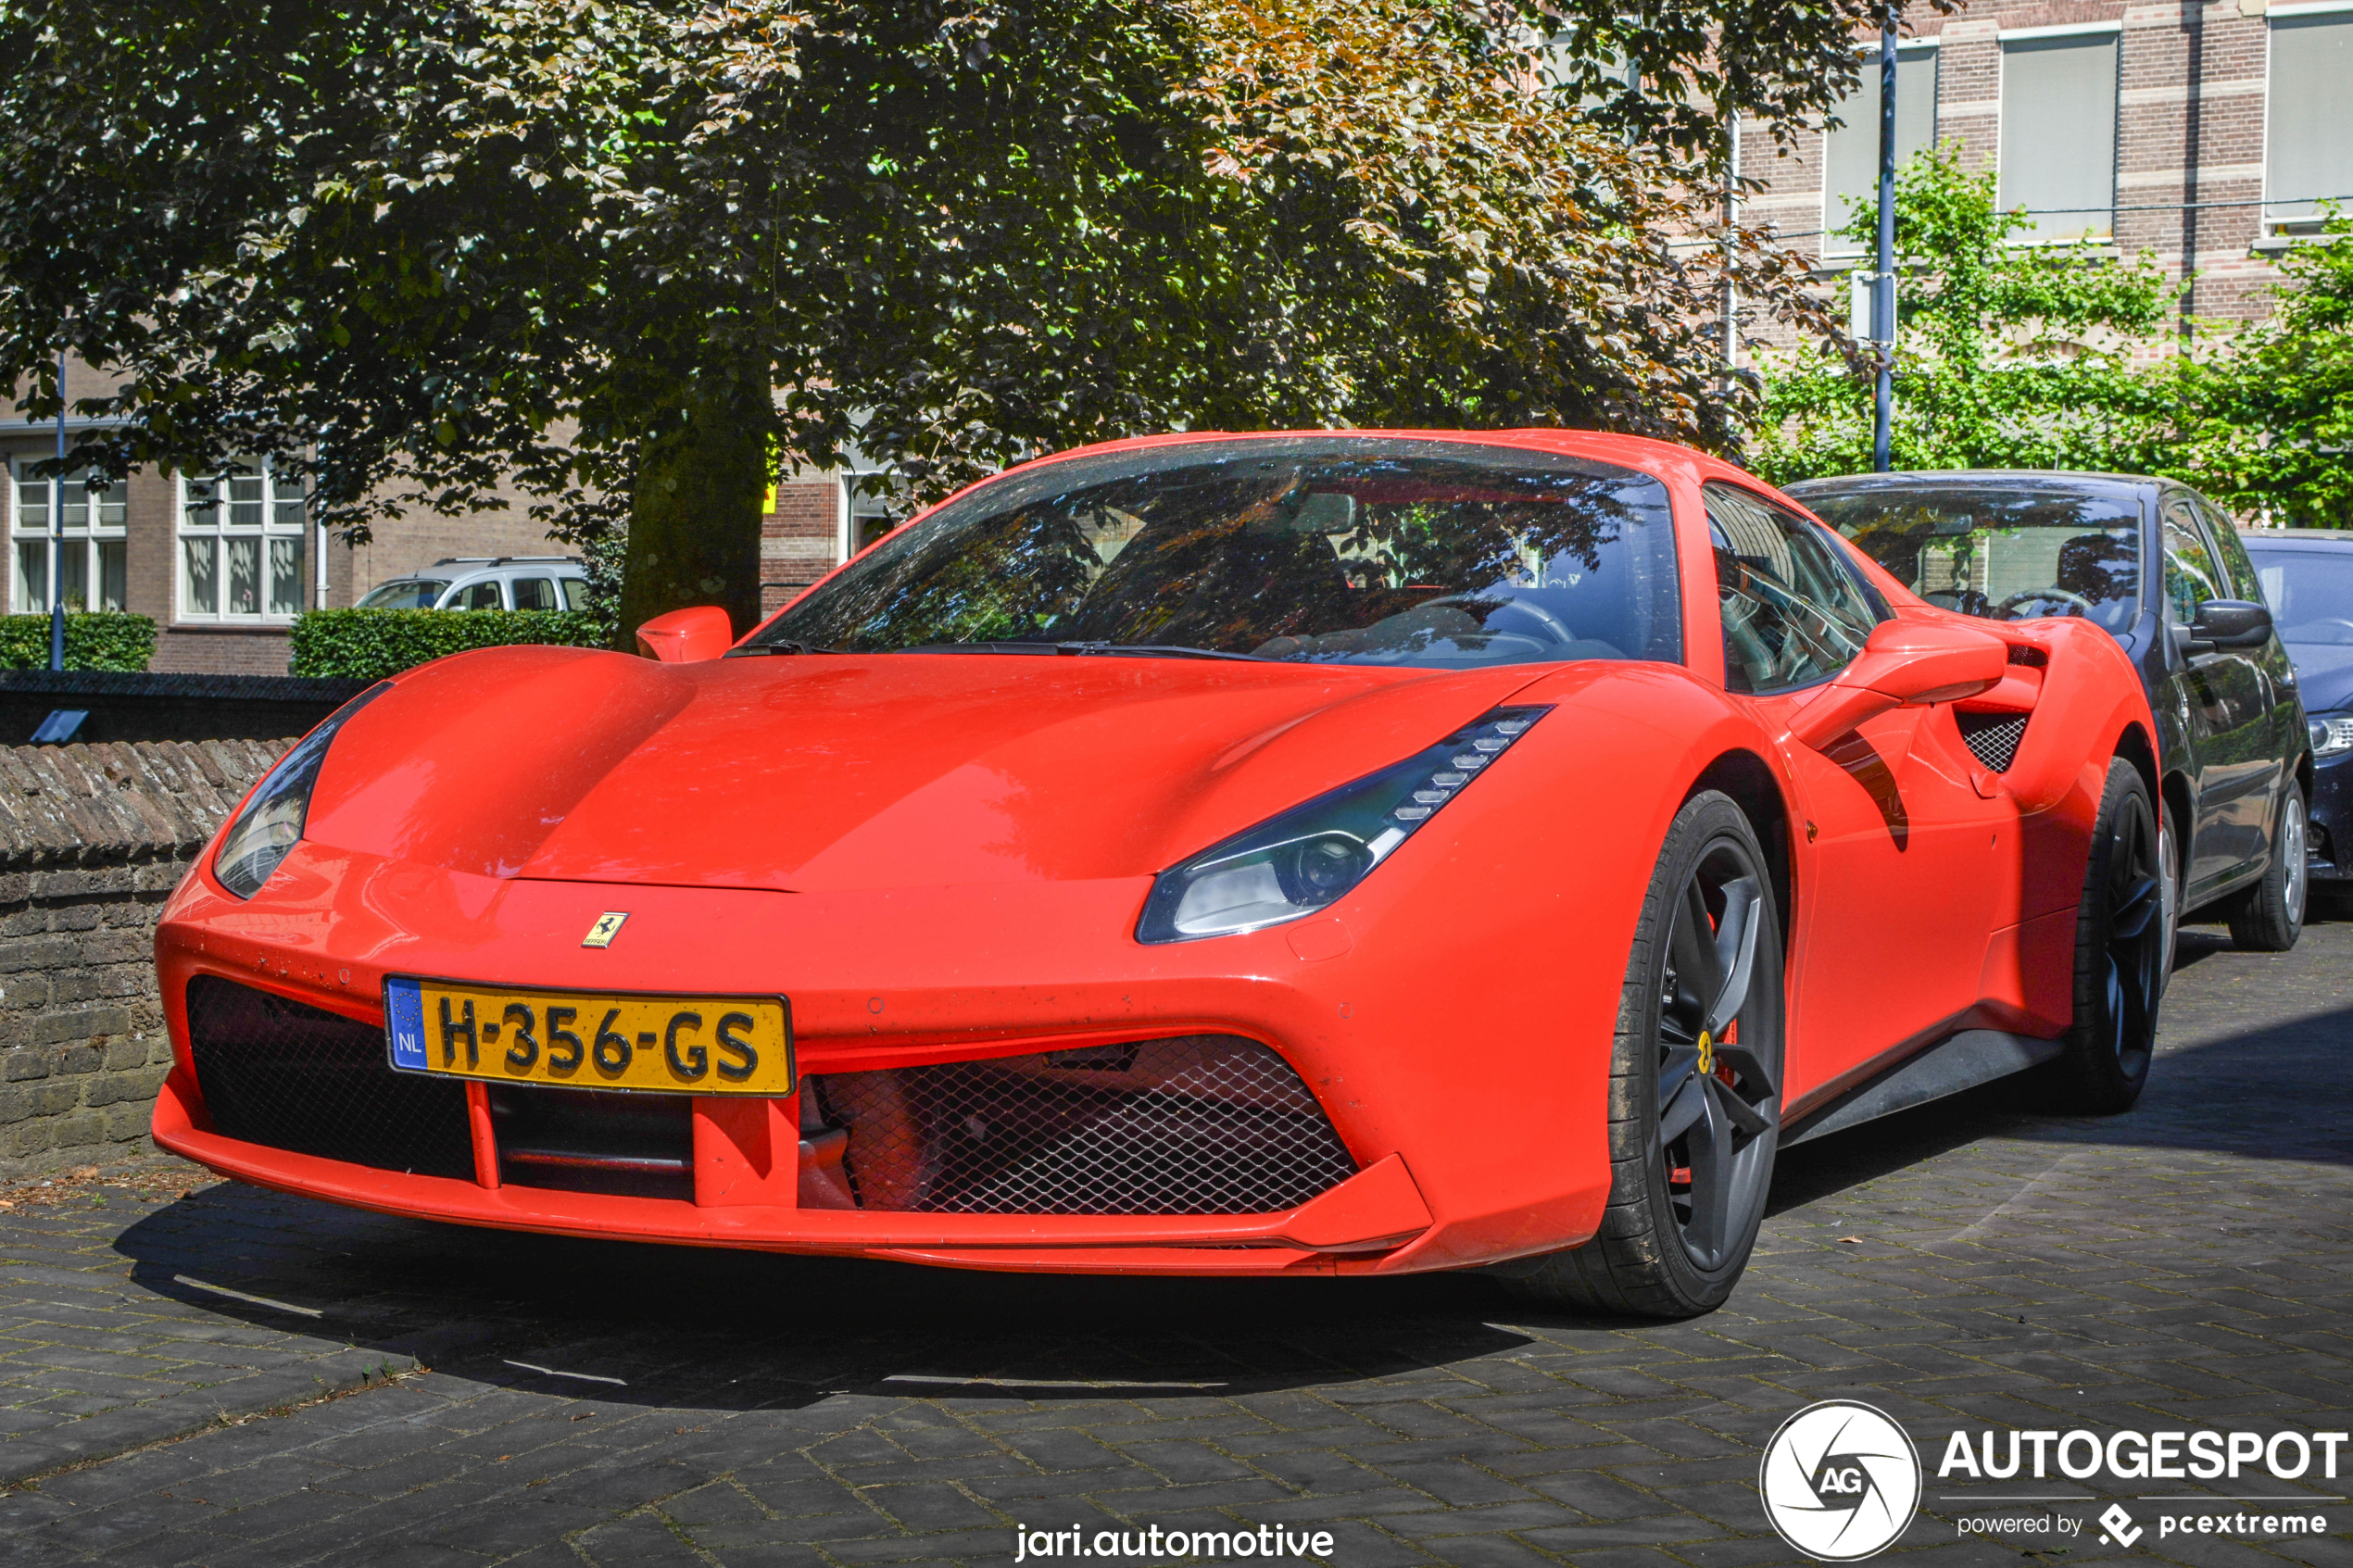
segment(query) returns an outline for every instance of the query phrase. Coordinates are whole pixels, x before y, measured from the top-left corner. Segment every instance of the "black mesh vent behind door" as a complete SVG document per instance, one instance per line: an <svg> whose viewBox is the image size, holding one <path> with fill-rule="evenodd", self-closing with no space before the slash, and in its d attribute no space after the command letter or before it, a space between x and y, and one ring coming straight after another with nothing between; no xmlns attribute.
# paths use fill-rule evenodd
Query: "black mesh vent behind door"
<svg viewBox="0 0 2353 1568"><path fill-rule="evenodd" d="M1984 767L1994 771L2006 771L2014 760L2028 723L2028 716L2020 713L1957 711L1956 716L1965 744Z"/></svg>

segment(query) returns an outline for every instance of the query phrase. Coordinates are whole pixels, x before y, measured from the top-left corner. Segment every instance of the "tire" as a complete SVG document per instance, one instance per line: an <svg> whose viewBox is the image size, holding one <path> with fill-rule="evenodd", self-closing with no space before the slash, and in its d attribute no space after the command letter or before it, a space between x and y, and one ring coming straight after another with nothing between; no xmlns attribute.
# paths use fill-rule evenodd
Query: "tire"
<svg viewBox="0 0 2353 1568"><path fill-rule="evenodd" d="M2243 951L2286 952L2296 945L2304 924L2309 895L2307 810L2300 787L2291 781L2281 804L2263 878L2232 903L2226 914L2234 946Z"/></svg>
<svg viewBox="0 0 2353 1568"><path fill-rule="evenodd" d="M2060 1054L2051 1064L2062 1110L2108 1115L2128 1110L2139 1097L2149 1073L2170 948L2158 819L2144 780L2131 762L2120 758L2111 761L2090 848L2078 919L2074 978L2074 1020Z"/></svg>
<svg viewBox="0 0 2353 1568"><path fill-rule="evenodd" d="M1613 1187L1599 1230L1587 1244L1501 1271L1516 1292L1554 1305L1629 1316L1684 1319L1714 1309L1727 1300L1744 1268L1763 1216L1779 1137L1784 1016L1780 929L1766 858L1743 812L1724 794L1705 791L1685 803L1667 833L1639 918L1621 995L1611 1059L1607 1136Z"/></svg>
<svg viewBox="0 0 2353 1568"><path fill-rule="evenodd" d="M2158 984L2159 999L2169 985L2177 947L2183 877L2179 841L2171 817L2158 802L2158 869L2161 881L2160 919L2162 922Z"/></svg>

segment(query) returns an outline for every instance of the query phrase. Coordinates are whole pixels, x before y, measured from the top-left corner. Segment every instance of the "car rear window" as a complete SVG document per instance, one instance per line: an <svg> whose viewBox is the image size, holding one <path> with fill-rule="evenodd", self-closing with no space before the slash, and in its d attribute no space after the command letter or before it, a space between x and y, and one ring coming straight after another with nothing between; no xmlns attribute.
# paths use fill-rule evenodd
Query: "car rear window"
<svg viewBox="0 0 2353 1568"><path fill-rule="evenodd" d="M431 608L449 584L447 580L416 578L394 580L378 585L360 599L356 608Z"/></svg>
<svg viewBox="0 0 2353 1568"><path fill-rule="evenodd" d="M2353 548L2283 546L2250 541L2256 571L2264 600L2272 612L2282 641L2292 644L2353 646Z"/></svg>

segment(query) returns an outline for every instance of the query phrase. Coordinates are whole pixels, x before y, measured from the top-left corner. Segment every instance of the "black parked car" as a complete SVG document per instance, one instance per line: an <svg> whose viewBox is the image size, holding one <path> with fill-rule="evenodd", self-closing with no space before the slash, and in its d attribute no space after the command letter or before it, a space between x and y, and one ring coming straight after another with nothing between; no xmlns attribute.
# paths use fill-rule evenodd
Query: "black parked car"
<svg viewBox="0 0 2353 1568"><path fill-rule="evenodd" d="M2302 929L2307 894L2307 822L2315 770L2296 671L2273 627L2254 565L2227 519L2195 491L2165 480L2020 470L1863 474L1795 483L1787 490L1931 602L1989 619L2088 616L2114 634L2142 671L2158 727L2164 809L2159 848L2170 873L2170 921L2210 908L2227 919L2238 947L2280 952L2294 946ZM2353 654L2353 621L2346 621L2347 653Z"/></svg>
<svg viewBox="0 0 2353 1568"><path fill-rule="evenodd" d="M2309 799L2312 847L2310 875L2315 883L2338 895L2353 891L2353 769L2344 765L2353 757L2353 536L2336 530L2259 530L2241 536L2253 558L2266 601L2298 674L2314 763Z"/></svg>

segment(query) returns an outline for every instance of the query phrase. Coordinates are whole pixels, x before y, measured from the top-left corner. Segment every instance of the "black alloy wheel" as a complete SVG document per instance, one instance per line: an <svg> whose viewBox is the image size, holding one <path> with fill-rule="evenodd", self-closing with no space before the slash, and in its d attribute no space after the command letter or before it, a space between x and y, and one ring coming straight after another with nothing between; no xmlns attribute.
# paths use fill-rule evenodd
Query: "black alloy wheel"
<svg viewBox="0 0 2353 1568"><path fill-rule="evenodd" d="M2158 823L2145 783L2130 761L2113 759L2090 847L2078 921L2074 1023L2056 1063L2062 1098L2071 1109L2103 1114L2125 1110L2137 1099L2149 1073L2170 952L2164 861Z"/></svg>
<svg viewBox="0 0 2353 1568"><path fill-rule="evenodd" d="M1782 946L1773 890L1763 853L1745 814L1726 796L1706 791L1687 801L1669 830L1640 915L1625 979L1613 1052L1608 1135L1613 1189L1597 1235L1586 1245L1498 1270L1522 1293L1554 1303L1629 1315L1682 1318L1711 1310L1730 1297L1754 1245L1769 1188L1780 1126L1783 1038Z"/></svg>
<svg viewBox="0 0 2353 1568"><path fill-rule="evenodd" d="M1649 1155L1666 1186L1679 1238L1696 1269L1714 1272L1747 1247L1769 1181L1778 1120L1780 1065L1776 1048L1769 1061L1741 1041L1741 1017L1752 985L1760 920L1770 909L1765 876L1735 841L1715 843L1684 882L1670 928L1657 1027L1658 1079Z"/></svg>

